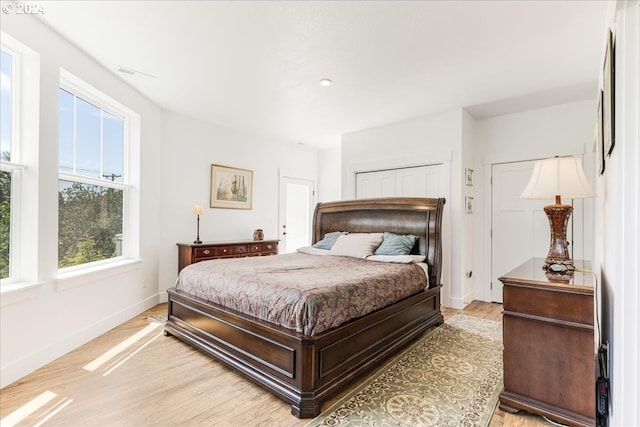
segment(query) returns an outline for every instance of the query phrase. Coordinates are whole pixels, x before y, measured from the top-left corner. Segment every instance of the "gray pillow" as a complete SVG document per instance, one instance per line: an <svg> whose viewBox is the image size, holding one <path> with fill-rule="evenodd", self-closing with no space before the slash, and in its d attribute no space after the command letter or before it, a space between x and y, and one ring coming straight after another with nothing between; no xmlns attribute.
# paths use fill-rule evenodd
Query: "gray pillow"
<svg viewBox="0 0 640 427"><path fill-rule="evenodd" d="M342 235L348 234L348 232L342 231L335 232L331 232L325 234L323 239L319 241L312 245L314 248L330 250L333 246L338 238Z"/></svg>
<svg viewBox="0 0 640 427"><path fill-rule="evenodd" d="M418 238L416 235L400 235L388 232L384 232L382 244L375 250L375 255L409 255Z"/></svg>

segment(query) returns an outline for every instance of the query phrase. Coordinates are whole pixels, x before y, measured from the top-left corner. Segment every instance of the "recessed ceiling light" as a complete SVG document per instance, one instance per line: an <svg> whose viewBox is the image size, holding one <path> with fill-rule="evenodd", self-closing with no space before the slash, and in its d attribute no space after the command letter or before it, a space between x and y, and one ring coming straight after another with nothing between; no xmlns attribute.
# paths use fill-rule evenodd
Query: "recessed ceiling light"
<svg viewBox="0 0 640 427"><path fill-rule="evenodd" d="M326 87L330 86L332 83L332 81L331 80L327 78L324 78L320 80L320 85Z"/></svg>

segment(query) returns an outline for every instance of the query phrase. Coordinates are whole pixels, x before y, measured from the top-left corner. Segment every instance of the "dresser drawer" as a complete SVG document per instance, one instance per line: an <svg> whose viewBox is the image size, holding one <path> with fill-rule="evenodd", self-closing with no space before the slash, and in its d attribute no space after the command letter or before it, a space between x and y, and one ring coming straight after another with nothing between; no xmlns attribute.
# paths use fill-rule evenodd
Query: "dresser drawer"
<svg viewBox="0 0 640 427"><path fill-rule="evenodd" d="M231 245L227 246L221 246L217 248L217 256L222 256L241 255L249 253L249 245Z"/></svg>
<svg viewBox="0 0 640 427"><path fill-rule="evenodd" d="M198 244L186 243L177 243L178 249L178 272L190 264L207 260L223 258L233 258L255 256L277 255L278 249L278 240L268 240L256 241L246 240L244 241L233 241L207 242Z"/></svg>
<svg viewBox="0 0 640 427"><path fill-rule="evenodd" d="M195 259L197 260L208 259L216 256L216 248L214 247L197 247L199 248L195 248Z"/></svg>
<svg viewBox="0 0 640 427"><path fill-rule="evenodd" d="M511 312L575 323L581 323L587 325L593 325L593 294L574 293L565 291L561 292L553 289L534 288L523 286L506 284L503 288L503 307L505 312Z"/></svg>
<svg viewBox="0 0 640 427"><path fill-rule="evenodd" d="M277 242L274 242L270 243L262 243L262 251L269 254L277 254L277 250L278 246Z"/></svg>

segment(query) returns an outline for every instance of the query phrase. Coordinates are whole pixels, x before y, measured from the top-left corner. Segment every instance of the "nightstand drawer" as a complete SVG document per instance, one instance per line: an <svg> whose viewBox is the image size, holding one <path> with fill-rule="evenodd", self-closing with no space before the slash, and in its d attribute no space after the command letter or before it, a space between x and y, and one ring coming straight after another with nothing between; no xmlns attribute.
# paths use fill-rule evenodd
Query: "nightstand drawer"
<svg viewBox="0 0 640 427"><path fill-rule="evenodd" d="M514 285L505 284L503 288L503 307L505 312L511 312L575 323L580 323L588 325L593 325L593 294L573 293L565 291L561 292L553 289L548 290Z"/></svg>
<svg viewBox="0 0 640 427"><path fill-rule="evenodd" d="M255 243L250 245L250 252L252 253L261 252L262 250L262 243Z"/></svg>

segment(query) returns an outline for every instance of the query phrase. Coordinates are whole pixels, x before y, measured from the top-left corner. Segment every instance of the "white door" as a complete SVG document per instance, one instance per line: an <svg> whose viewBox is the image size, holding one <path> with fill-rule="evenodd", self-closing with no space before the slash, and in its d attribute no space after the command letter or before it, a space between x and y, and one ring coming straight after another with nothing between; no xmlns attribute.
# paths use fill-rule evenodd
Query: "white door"
<svg viewBox="0 0 640 427"><path fill-rule="evenodd" d="M314 182L306 180L286 177L281 177L280 179L279 240L279 253L285 253L294 252L301 247L311 245L312 219L314 204Z"/></svg>
<svg viewBox="0 0 640 427"><path fill-rule="evenodd" d="M491 257L492 261L491 272L491 285L492 301L502 302L502 283L497 279L532 257L546 257L549 251L550 239L550 230L548 218L543 209L545 205L554 204L555 200L532 200L518 198L527 184L532 173L534 161L527 161L492 165L492 203L491 232L492 238ZM583 248L583 239L582 224L570 220L567 231L567 239L574 244L569 246L570 253L573 257L573 246ZM575 203L572 218L582 218L582 203ZM563 203L570 204L572 200L563 200Z"/></svg>

